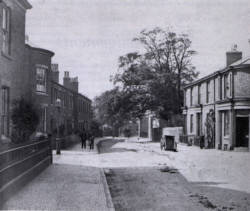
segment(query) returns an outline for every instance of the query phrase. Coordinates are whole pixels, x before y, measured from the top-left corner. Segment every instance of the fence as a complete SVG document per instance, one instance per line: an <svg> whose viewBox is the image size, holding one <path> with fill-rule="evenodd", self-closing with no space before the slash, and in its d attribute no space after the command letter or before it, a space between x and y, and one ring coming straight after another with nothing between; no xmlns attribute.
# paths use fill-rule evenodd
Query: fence
<svg viewBox="0 0 250 211"><path fill-rule="evenodd" d="M186 144L191 146L192 145L198 146L200 147L204 147L204 136L190 135L183 135L181 136L180 137L180 142L182 143L186 143Z"/></svg>
<svg viewBox="0 0 250 211"><path fill-rule="evenodd" d="M42 141L38 141L14 148L0 152L0 200L1 202L7 199L17 190L27 182L33 178L48 166L52 163L52 156L51 143L50 138Z"/></svg>

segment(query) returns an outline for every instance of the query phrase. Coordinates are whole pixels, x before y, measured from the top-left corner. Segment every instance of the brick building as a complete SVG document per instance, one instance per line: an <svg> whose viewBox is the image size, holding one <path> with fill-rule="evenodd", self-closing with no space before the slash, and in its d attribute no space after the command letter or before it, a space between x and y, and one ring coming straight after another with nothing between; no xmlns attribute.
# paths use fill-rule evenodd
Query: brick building
<svg viewBox="0 0 250 211"><path fill-rule="evenodd" d="M65 134L71 133L72 131L85 128L87 131L90 127L91 115L91 100L85 96L78 92L78 77L71 78L68 71L64 72L63 85L59 84L59 72L57 64L52 64L52 71L51 90L50 101L51 105L50 133L54 130L56 126L56 121L59 119L61 125L64 125ZM58 113L55 103L57 99L61 99L61 106L60 113Z"/></svg>
<svg viewBox="0 0 250 211"><path fill-rule="evenodd" d="M39 105L40 115L40 121L39 125L37 129L39 131L49 131L50 125L49 126L50 112L50 107L51 85L51 60L54 55L51 51L40 48L36 48L29 46L31 45L26 44L26 56L25 61L28 78L28 82L30 94L32 98L35 102L38 107Z"/></svg>
<svg viewBox="0 0 250 211"><path fill-rule="evenodd" d="M29 75L25 74L26 69L24 67L25 53L25 15L27 9L31 9L31 5L25 0L2 0L0 3L0 21L1 25L0 42L0 47L1 51L0 58L0 63L1 67L0 74L0 113L1 119L0 123L1 137L3 139L10 136L11 130L10 123L11 125L10 118L11 102L19 96L23 95L27 97L28 87L28 76Z"/></svg>
<svg viewBox="0 0 250 211"><path fill-rule="evenodd" d="M186 86L184 98L185 104L183 111L186 123L185 132L188 136L189 141L195 141L196 137L205 136L205 146L209 148L215 148L227 150L238 149L249 149L249 142L250 100L250 59L242 59L242 53L234 49L231 51L226 53L226 67L194 82Z"/></svg>
<svg viewBox="0 0 250 211"><path fill-rule="evenodd" d="M26 98L31 99L40 107L40 122L36 131L50 133L55 129L56 120L61 122L59 123L65 127L65 134L71 133L74 129L82 128L82 123L86 129L89 128L91 117L91 100L78 92L78 82L77 78L70 78L68 72L65 73L64 81L63 85L59 84L59 74L58 65L50 63L55 53L46 49L34 47L28 43L25 34L25 20L26 10L33 8L27 0L2 0L0 3L0 20L1 24L0 43L1 52L0 59L1 68L0 73L0 137L2 140L11 136L11 103L22 96ZM55 106L55 100L61 99L61 103L60 116L56 113L58 109Z"/></svg>

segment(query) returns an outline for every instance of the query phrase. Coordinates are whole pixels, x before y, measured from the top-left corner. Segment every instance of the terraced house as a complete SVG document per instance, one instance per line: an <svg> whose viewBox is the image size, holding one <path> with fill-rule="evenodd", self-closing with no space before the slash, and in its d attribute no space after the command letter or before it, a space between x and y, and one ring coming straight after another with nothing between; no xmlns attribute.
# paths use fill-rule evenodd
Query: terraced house
<svg viewBox="0 0 250 211"><path fill-rule="evenodd" d="M31 9L31 5L25 0L2 0L0 3L0 22L1 26L0 35L0 97L0 120L1 138L5 139L10 136L11 130L10 123L11 125L10 118L11 102L19 96L24 95L28 96L29 90L28 75L26 71L24 60L25 60L25 15L27 10Z"/></svg>
<svg viewBox="0 0 250 211"><path fill-rule="evenodd" d="M205 146L208 148L214 148L226 150L249 150L249 144L250 98L250 58L242 59L242 52L237 51L236 47L231 51L226 53L226 67L194 82L186 86L184 90L185 92L184 98L185 104L183 111L185 119L185 131L189 141L193 143L203 135L205 138Z"/></svg>
<svg viewBox="0 0 250 211"><path fill-rule="evenodd" d="M37 132L52 133L55 129L58 120L59 124L64 127L65 134L70 133L80 128L89 128L91 119L91 100L78 92L78 82L77 78L70 78L68 72L65 73L63 85L59 83L59 72L57 64L52 64L52 59L54 52L39 47L35 47L30 44L25 33L25 15L27 10L33 8L27 0L2 0L0 3L0 21L1 25L0 42L1 53L0 58L0 119L1 139L8 139L11 135L11 107L12 101L23 96L26 98L34 100L40 109L40 122L37 128ZM60 100L60 113L57 114L56 101Z"/></svg>

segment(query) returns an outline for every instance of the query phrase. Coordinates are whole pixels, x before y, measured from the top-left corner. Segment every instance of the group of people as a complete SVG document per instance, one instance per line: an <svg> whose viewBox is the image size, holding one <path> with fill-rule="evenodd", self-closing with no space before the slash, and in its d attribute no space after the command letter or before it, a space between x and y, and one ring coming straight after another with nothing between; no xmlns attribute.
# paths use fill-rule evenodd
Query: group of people
<svg viewBox="0 0 250 211"><path fill-rule="evenodd" d="M94 139L95 139L94 135L90 132L84 130L80 132L79 135L81 139L81 148L84 149L82 148L86 149L88 145L89 147L89 149L92 150L94 149Z"/></svg>

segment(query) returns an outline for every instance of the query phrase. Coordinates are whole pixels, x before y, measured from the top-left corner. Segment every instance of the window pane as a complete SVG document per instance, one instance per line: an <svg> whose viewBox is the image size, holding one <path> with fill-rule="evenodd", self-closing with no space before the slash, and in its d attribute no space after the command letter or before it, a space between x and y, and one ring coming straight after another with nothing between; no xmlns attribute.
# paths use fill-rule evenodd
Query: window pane
<svg viewBox="0 0 250 211"><path fill-rule="evenodd" d="M9 9L4 7L2 11L2 29L3 39L2 46L2 50L4 53L9 55L10 53L10 11Z"/></svg>
<svg viewBox="0 0 250 211"><path fill-rule="evenodd" d="M6 30L7 28L7 12L6 8L3 8L3 13L2 24L2 28Z"/></svg>
<svg viewBox="0 0 250 211"><path fill-rule="evenodd" d="M46 70L42 68L40 68L40 67L36 69L36 73L37 91L42 92L46 92Z"/></svg>

